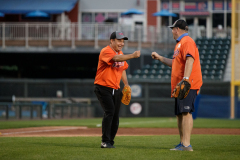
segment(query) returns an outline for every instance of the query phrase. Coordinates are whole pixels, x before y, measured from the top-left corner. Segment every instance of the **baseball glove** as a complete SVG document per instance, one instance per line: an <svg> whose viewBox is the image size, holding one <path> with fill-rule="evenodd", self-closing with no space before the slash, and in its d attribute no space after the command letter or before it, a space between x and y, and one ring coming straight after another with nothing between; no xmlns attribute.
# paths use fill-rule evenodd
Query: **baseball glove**
<svg viewBox="0 0 240 160"><path fill-rule="evenodd" d="M191 86L191 85L188 79L184 79L180 81L177 85L173 91L172 96L176 98L179 98L180 100L186 98L190 90Z"/></svg>
<svg viewBox="0 0 240 160"><path fill-rule="evenodd" d="M122 91L123 95L121 101L123 104L128 105L130 103L131 97L131 90L130 86L125 86Z"/></svg>

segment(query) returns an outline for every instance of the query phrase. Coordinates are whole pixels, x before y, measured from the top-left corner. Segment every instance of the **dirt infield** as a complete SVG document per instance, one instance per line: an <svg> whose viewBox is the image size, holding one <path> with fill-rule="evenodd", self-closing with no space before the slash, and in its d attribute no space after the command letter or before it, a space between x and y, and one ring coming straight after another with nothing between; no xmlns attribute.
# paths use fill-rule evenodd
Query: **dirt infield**
<svg viewBox="0 0 240 160"><path fill-rule="evenodd" d="M68 126L64 127L34 127L30 128L10 129L6 129L0 130L1 135L0 136L3 137L64 137L85 136L101 136L101 128L75 127ZM118 136L132 136L151 135L175 135L179 134L177 128L119 128L117 135ZM231 135L240 135L240 129L223 129L203 128L194 128L192 132L192 134L212 134Z"/></svg>

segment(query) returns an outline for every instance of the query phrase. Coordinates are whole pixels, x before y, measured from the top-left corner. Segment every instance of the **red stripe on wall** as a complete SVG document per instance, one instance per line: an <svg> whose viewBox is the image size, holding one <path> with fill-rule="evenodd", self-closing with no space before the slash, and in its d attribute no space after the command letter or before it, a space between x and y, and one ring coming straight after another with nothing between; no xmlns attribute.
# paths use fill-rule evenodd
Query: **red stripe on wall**
<svg viewBox="0 0 240 160"><path fill-rule="evenodd" d="M69 12L66 12L66 16L67 14L68 16L72 23L73 22L78 22L78 2L77 2L73 9Z"/></svg>
<svg viewBox="0 0 240 160"><path fill-rule="evenodd" d="M156 26L157 24L157 18L151 14L153 14L153 13L157 12L157 0L148 0L147 3L147 25L151 25Z"/></svg>

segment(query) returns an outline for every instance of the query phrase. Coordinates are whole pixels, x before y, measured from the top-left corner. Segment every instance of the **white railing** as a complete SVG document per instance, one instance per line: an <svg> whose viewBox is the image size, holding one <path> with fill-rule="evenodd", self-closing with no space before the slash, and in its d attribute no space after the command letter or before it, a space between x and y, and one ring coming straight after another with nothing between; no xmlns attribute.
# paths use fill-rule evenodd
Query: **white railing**
<svg viewBox="0 0 240 160"><path fill-rule="evenodd" d="M63 25L60 23L0 23L0 38L2 42L2 47L5 49L6 45L5 41L17 40L21 40L25 41L25 46L28 47L28 42L32 40L38 41L43 40L47 40L49 48L53 47L52 46L52 41L61 40L67 40L72 42L72 48L75 48L75 41L80 40L86 41L89 40L94 40L94 44L95 48L98 48L98 40L109 40L110 35L113 31L120 30L129 38L129 42L138 42L138 48L141 49L142 42L150 42L152 47L153 47L160 43L167 44L172 44L176 42L172 37L171 29L167 27L161 27L161 30L160 30L153 26L149 26L146 28L137 25L133 27L128 25L120 25L116 23L106 23L102 24L88 23L84 23L80 24L76 23L66 23ZM189 35L194 38L201 37L206 37L206 30L200 27L194 28L189 27ZM219 36L221 37L230 35L230 30L218 32L220 31L213 29L213 36Z"/></svg>

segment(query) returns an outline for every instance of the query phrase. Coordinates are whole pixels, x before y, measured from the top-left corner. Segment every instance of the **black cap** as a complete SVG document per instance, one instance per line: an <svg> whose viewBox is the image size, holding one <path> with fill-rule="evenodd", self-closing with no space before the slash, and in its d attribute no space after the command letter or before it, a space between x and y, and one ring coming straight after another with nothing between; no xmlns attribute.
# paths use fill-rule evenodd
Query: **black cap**
<svg viewBox="0 0 240 160"><path fill-rule="evenodd" d="M128 40L128 38L124 36L122 32L118 31L116 31L112 33L110 37L110 41L112 39L121 39Z"/></svg>
<svg viewBox="0 0 240 160"><path fill-rule="evenodd" d="M176 20L172 26L167 26L172 29L175 27L177 27L184 30L188 30L188 24L186 23L187 22L181 19L177 19L179 20Z"/></svg>

